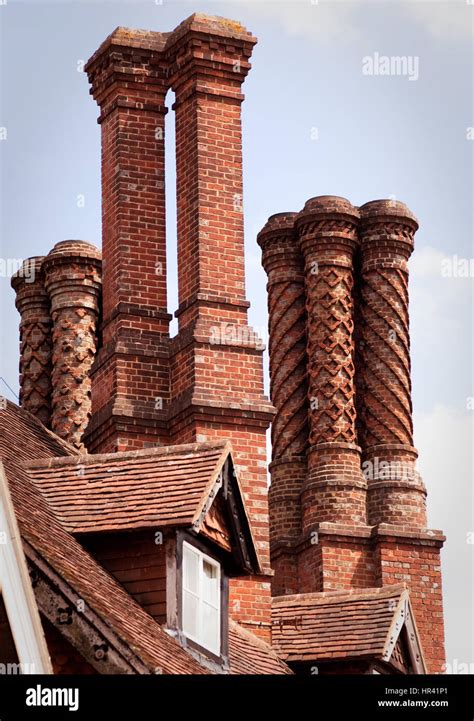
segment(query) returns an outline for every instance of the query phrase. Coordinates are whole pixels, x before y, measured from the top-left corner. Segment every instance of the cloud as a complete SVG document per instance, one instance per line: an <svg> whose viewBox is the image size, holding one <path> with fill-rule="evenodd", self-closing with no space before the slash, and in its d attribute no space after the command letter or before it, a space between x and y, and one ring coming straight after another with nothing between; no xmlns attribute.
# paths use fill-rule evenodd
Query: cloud
<svg viewBox="0 0 474 721"><path fill-rule="evenodd" d="M474 545L468 542L468 534L474 532L474 497L472 485L473 467L474 411L463 411L443 405L437 405L431 412L414 415L415 442L420 454L418 466L428 490L428 505L429 527L443 530L447 538L442 557L443 591L445 612L447 661L452 664L455 658L464 663L474 663L474 646L472 612L472 602Z"/></svg>
<svg viewBox="0 0 474 721"><path fill-rule="evenodd" d="M307 39L317 38L320 42L328 43L339 37L343 37L345 42L357 35L363 35L366 22L366 13L373 13L374 8L373 4L364 0L285 0L243 0L239 3L232 0L221 4L244 7L247 12L264 19L276 21L287 34ZM467 0L400 0L396 5L397 12L409 22L416 23L421 30L434 37L448 41L467 39L473 34L474 5L468 4ZM385 3L392 11L395 5L389 0L383 0L377 4L377 10Z"/></svg>
<svg viewBox="0 0 474 721"><path fill-rule="evenodd" d="M473 279L461 277L445 277L443 273L443 262L454 257L450 253L428 246L417 248L409 262L410 274L410 318L412 333L412 339L417 348L431 349L436 351L438 362L448 362L444 359L447 349L456 347L469 330L471 324L473 295Z"/></svg>
<svg viewBox="0 0 474 721"><path fill-rule="evenodd" d="M470 4L465 0L417 0L413 2L404 1L401 5L402 10L407 17L412 19L433 37L447 41L455 41L461 39L468 39L474 35L474 4Z"/></svg>
<svg viewBox="0 0 474 721"><path fill-rule="evenodd" d="M358 33L356 16L361 4L358 0L353 0L349 2L304 0L244 0L240 3L230 2L238 11L239 6L254 17L276 22L289 36L311 39L317 38L320 42L327 43L338 37L343 38L345 42Z"/></svg>
<svg viewBox="0 0 474 721"><path fill-rule="evenodd" d="M441 275L442 261L447 256L440 250L429 246L425 246L420 248L416 248L410 261L410 273L413 278L440 277Z"/></svg>
<svg viewBox="0 0 474 721"><path fill-rule="evenodd" d="M420 454L418 465L429 491L429 513L432 526L443 528L450 527L465 541L468 531L474 531L472 475L473 467L474 411L463 410L438 403L431 411L414 414L415 442ZM465 498L465 504L459 505L459 497Z"/></svg>

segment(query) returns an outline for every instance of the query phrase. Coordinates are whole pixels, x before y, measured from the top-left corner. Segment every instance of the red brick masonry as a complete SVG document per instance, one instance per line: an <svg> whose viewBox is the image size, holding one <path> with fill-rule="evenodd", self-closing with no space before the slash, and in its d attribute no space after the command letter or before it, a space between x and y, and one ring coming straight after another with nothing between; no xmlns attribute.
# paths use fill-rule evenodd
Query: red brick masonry
<svg viewBox="0 0 474 721"><path fill-rule="evenodd" d="M288 671L270 648L272 596L297 596L296 606L335 593L366 593L370 610L390 623L389 611L379 608L385 590L406 582L418 629L429 671L441 671L444 657L440 556L444 535L427 528L425 487L416 469L412 422L407 265L418 224L408 207L397 201L377 200L357 208L343 198L328 195L309 199L301 211L272 215L258 237L268 281L271 402L264 396L263 344L249 324L245 285L241 106L255 38L238 22L194 14L170 33L115 29L86 64L92 95L99 106L102 148L102 253L85 241L60 241L45 258L34 258L12 280L21 321L21 398L23 406L45 425L37 424L65 452L43 453L31 478L15 466L31 497L17 497L24 530L38 552L47 552L60 570L67 567L58 549L47 546L44 493L62 524L60 534L77 568L72 579L80 592L86 573L100 590L85 589L94 608L134 644L134 633L123 629L123 606L137 616L136 633L157 639L157 649L144 648L134 669L158 667L184 673L203 669L157 626L136 601L101 571L68 532L140 532L142 519L174 513L174 506L193 508L203 478L184 476L179 490L168 485L168 461L155 468L153 447L193 444L215 449L229 439L260 563L249 567L250 576L230 579L230 614L245 630L231 624L236 666L243 673L249 630L261 637L249 668ZM175 92L179 333L169 336L165 211L165 97L169 89ZM75 462L49 462L50 455L73 455L84 450L101 456L76 477ZM120 493L122 453L140 455L133 482ZM267 489L266 434L272 420L271 488ZM41 499L39 531L29 525L27 509ZM108 516L108 492L116 485L115 521ZM151 604L162 615L163 588L156 586ZM394 652L394 669L403 670L403 642ZM116 605L101 597L103 589L116 596ZM320 652L308 647L297 663ZM179 452L172 462L174 474L180 469ZM67 498L74 487L79 507ZM28 426L22 415L16 431ZM386 638L384 624L376 643ZM104 560L111 549L99 547Z"/></svg>
<svg viewBox="0 0 474 721"><path fill-rule="evenodd" d="M413 249L413 238L419 224L404 203L388 200L373 201L357 209L343 198L323 196L309 200L300 214L288 213L272 216L257 238L263 250L262 262L269 278L269 314L271 397L278 411L274 428L285 427L287 436L298 438L300 452L305 446L292 387L307 385L307 405L309 414L307 472L302 455L289 456L283 469L279 457L271 466L270 512L274 595L309 592L378 587L407 582L429 671L441 672L444 661L444 634L439 553L445 539L441 532L426 529L426 489L415 467L417 453L413 445L409 336L407 261ZM286 349L301 348L304 316L306 320L306 354L282 353L276 340L284 328ZM296 323L295 297L301 310L303 292L306 299L306 316L300 310ZM301 278L301 263L304 267L304 290ZM285 389L281 390L281 378L285 378Z"/></svg>

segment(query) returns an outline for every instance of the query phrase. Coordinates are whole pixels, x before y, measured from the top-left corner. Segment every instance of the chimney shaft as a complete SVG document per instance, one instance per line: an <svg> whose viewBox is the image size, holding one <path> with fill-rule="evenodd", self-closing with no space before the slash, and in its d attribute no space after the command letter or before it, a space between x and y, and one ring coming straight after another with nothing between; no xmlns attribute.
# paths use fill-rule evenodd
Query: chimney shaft
<svg viewBox="0 0 474 721"><path fill-rule="evenodd" d="M167 90L167 67L163 55L165 36L159 33L128 30L119 27L102 45L87 63L86 68L91 86L91 93L101 109L100 120L102 139L102 200L104 283L103 290L103 325L107 338L113 331L108 327L115 312L142 315L146 309L153 318L160 310L161 331L168 331L167 319L164 150L165 97Z"/></svg>
<svg viewBox="0 0 474 721"><path fill-rule="evenodd" d="M364 472L368 480L368 502L369 524L385 523L426 528L425 487L415 469L417 453L413 445L408 297L408 273L407 262L413 250L415 233L418 227L415 217L403 203L390 200L371 201L361 207L361 249L360 294L358 314L359 342L357 372L359 435L363 453Z"/></svg>
<svg viewBox="0 0 474 721"><path fill-rule="evenodd" d="M307 320L307 343L310 431L308 465L308 474L302 497L303 533L311 533L319 522L338 522L349 526L366 524L366 485L360 468L360 449L356 443L355 380L353 327L353 257L358 244L357 236L358 212L346 199L330 196L321 196L307 202L297 221L301 247L305 261Z"/></svg>
<svg viewBox="0 0 474 721"><path fill-rule="evenodd" d="M271 400L277 411L272 426L272 442L271 485L269 491L270 533L272 566L275 572L272 588L274 595L298 593L297 566L294 547L301 537L301 514L300 495L307 472L308 420L308 400L306 346L306 316L303 262L294 226L297 213L281 213L271 217L258 236L258 242L262 249L262 263L268 276L269 346Z"/></svg>
<svg viewBox="0 0 474 721"><path fill-rule="evenodd" d="M102 346L92 374L93 417L87 435L89 450L105 452L143 447L146 442L156 443L167 439L166 417L169 401L168 337L170 317L167 312L164 148L167 81L168 70L165 55L166 34L117 28L86 64L92 94L102 110L100 117L102 140L103 299Z"/></svg>
<svg viewBox="0 0 474 721"><path fill-rule="evenodd" d="M426 529L426 489L415 467L417 453L413 446L408 298L408 273L407 262L412 252L418 223L408 208L401 202L390 200L378 200L367 203L360 208L361 261L357 318L359 335L356 371L359 437L362 448L364 473L368 480L368 522L376 527L374 533L377 585L384 586L403 580L408 581L417 624L429 673L441 673L445 659L440 551L445 539L441 531Z"/></svg>
<svg viewBox="0 0 474 721"><path fill-rule="evenodd" d="M57 244L44 260L45 285L51 300L51 311L53 322L52 418L52 428L55 433L78 448L83 448L82 438L91 414L91 390L90 371L96 353L96 329L99 310L99 297L101 285L101 269L100 252L91 244L81 241L64 241Z"/></svg>
<svg viewBox="0 0 474 721"><path fill-rule="evenodd" d="M245 286L242 188L241 85L250 67L248 60L256 40L237 22L195 14L179 26L171 35L167 43L171 86L175 92L177 182L179 333L170 343L171 383L172 401L169 419L172 443L230 438L252 522L257 548L266 575L244 580L232 580L230 586L230 606L235 619L270 641L270 573L266 459L266 432L274 409L264 396L262 342L248 325Z"/></svg>
<svg viewBox="0 0 474 721"><path fill-rule="evenodd" d="M245 298L242 187L242 173L241 86L250 68L249 57L257 40L238 23L217 18L194 15L177 28L170 39L170 84L175 92L177 199L179 321L180 329L201 316L212 316L213 320L244 321L248 304Z"/></svg>
<svg viewBox="0 0 474 721"><path fill-rule="evenodd" d="M21 316L20 331L20 405L39 419L48 428L51 423L51 382L52 360L52 322L50 310L50 300L44 285L44 274L42 268L43 257L33 257L24 261L22 267L12 278L11 284L16 293L16 306Z"/></svg>

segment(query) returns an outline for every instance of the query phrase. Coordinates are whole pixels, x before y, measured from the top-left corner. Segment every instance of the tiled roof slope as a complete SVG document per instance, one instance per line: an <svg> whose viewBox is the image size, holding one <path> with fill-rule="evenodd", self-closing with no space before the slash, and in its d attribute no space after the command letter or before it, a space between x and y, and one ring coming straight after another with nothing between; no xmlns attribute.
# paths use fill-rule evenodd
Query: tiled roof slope
<svg viewBox="0 0 474 721"><path fill-rule="evenodd" d="M15 510L22 535L33 547L56 571L141 659L152 672L158 667L165 673L181 674L206 673L205 669L199 664L170 637L81 546L59 523L47 502L30 480L19 461L46 456L51 453L61 453L74 452L69 445L59 440L31 415L10 403L7 409L0 411L0 456L3 461Z"/></svg>
<svg viewBox="0 0 474 721"><path fill-rule="evenodd" d="M49 431L32 415L8 402L6 410L0 410L0 458L3 462L14 507L22 536L49 565L68 583L117 635L123 642L127 644L153 673L158 667L165 674L200 674L209 672L193 658L144 611L112 576L107 573L70 533L65 530L56 518L52 508L33 483L26 472L24 464L37 459L46 459L55 456L69 457L71 461L78 458L78 451ZM289 669L269 646L231 620L229 638L229 650L232 673L249 673L290 673Z"/></svg>
<svg viewBox="0 0 474 721"><path fill-rule="evenodd" d="M229 660L232 674L291 674L293 673L289 668L278 656L271 646L235 622L231 620L229 622Z"/></svg>
<svg viewBox="0 0 474 721"><path fill-rule="evenodd" d="M392 623L403 595L406 591L406 585L399 585L348 592L309 593L276 597L272 603L272 640L273 646L281 657L287 661L328 661L342 659L368 657L382 658L390 639Z"/></svg>
<svg viewBox="0 0 474 721"><path fill-rule="evenodd" d="M42 460L28 464L28 473L49 503L64 527L73 533L116 531L151 527L190 526L197 520L230 450L230 444L224 442L163 447L131 452Z"/></svg>
<svg viewBox="0 0 474 721"><path fill-rule="evenodd" d="M36 459L46 459L56 456L78 456L79 452L76 448L50 431L32 414L7 401L6 409L0 409L0 456L15 463L25 460L32 461Z"/></svg>

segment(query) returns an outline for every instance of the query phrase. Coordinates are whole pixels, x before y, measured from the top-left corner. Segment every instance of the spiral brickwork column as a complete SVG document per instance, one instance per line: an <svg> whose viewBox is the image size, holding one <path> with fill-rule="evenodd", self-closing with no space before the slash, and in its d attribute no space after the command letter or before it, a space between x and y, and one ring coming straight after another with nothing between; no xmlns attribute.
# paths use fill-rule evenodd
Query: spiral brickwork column
<svg viewBox="0 0 474 721"><path fill-rule="evenodd" d="M262 250L262 262L268 276L270 387L271 400L277 411L272 424L272 443L271 484L269 492L270 534L273 566L275 570L274 589L279 593L290 593L296 586L296 563L285 557L281 547L293 545L301 536L301 514L300 497L307 471L308 421L307 365L306 356L306 316L303 261L294 227L297 213L280 213L270 217L267 223L257 237Z"/></svg>
<svg viewBox="0 0 474 721"><path fill-rule="evenodd" d="M44 274L42 268L43 257L33 257L24 261L23 265L12 278L11 284L16 293L16 306L21 316L20 331L20 405L39 419L45 426L50 427L51 419L51 383L52 361L52 321L50 311L50 300L44 285Z"/></svg>
<svg viewBox="0 0 474 721"><path fill-rule="evenodd" d="M358 421L359 438L363 451L363 470L369 484L368 500L369 522L426 527L425 488L415 468L417 453L413 445L408 294L408 273L407 262L413 250L415 233L418 227L415 217L403 203L391 200L379 200L370 202L361 207L361 248L360 291L358 308L359 340L357 371Z"/></svg>
<svg viewBox="0 0 474 721"><path fill-rule="evenodd" d="M366 483L362 475L360 464L360 450L356 442L355 378L354 355L353 258L358 244L357 231L359 213L346 199L330 196L321 196L308 201L296 221L305 262L307 321L307 344L310 423L308 474L302 498L303 531L310 531L318 521L358 525L366 522Z"/></svg>
<svg viewBox="0 0 474 721"><path fill-rule="evenodd" d="M96 333L99 310L99 297L101 286L101 253L91 244L81 241L65 241L57 244L44 261L46 288L50 297L53 322L52 423L53 431L78 448L82 448L82 438L91 414L91 388L90 371L96 355Z"/></svg>

